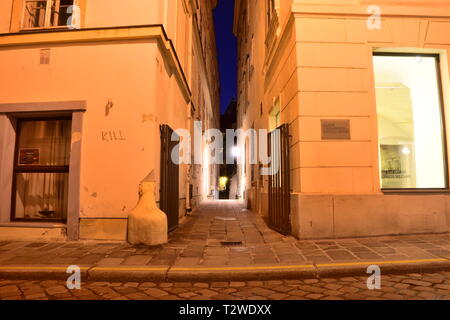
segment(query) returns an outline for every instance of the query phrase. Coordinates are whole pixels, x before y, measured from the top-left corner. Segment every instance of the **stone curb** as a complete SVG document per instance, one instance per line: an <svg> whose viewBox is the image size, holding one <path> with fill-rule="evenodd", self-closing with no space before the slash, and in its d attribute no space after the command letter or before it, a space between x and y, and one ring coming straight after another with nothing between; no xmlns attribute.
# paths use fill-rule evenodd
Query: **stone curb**
<svg viewBox="0 0 450 320"><path fill-rule="evenodd" d="M187 281L191 282L224 281L241 281L264 280L303 279L317 278L316 270L312 264L308 267L297 268L293 267L277 268L277 266L272 266L249 268L242 269L236 268L221 268L206 270L169 270L167 277L168 281L180 282Z"/></svg>
<svg viewBox="0 0 450 320"><path fill-rule="evenodd" d="M441 259L396 262L385 261L373 262L324 264L297 266L269 266L235 267L187 268L164 266L156 266L152 267L144 266L80 266L82 281L134 282L163 282L167 281L180 282L236 281L269 280L292 280L362 276L367 276L367 267L371 265L379 265L382 275L413 273L425 273L443 271L450 271L450 260ZM0 266L0 279L13 280L65 280L70 276L66 272L67 266L41 266Z"/></svg>
<svg viewBox="0 0 450 320"><path fill-rule="evenodd" d="M53 266L34 265L30 266L0 266L0 278L7 280L28 280L32 281L36 280L67 280L70 275L67 271L68 266ZM87 279L89 267L87 266L80 266L81 276L82 279Z"/></svg>
<svg viewBox="0 0 450 320"><path fill-rule="evenodd" d="M156 282L166 281L167 273L170 267L166 266L154 267L150 268L147 266L131 266L123 267L125 266L109 267L97 267L90 268L87 275L87 281L97 281L120 282L147 282L158 281Z"/></svg>

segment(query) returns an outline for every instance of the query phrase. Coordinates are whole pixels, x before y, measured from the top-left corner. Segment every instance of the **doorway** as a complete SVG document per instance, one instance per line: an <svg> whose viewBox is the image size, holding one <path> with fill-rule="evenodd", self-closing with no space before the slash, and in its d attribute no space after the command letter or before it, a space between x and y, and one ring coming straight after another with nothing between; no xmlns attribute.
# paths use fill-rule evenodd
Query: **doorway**
<svg viewBox="0 0 450 320"><path fill-rule="evenodd" d="M160 204L160 209L167 214L168 228L169 232L175 231L179 224L179 165L172 161L172 151L179 143L180 137L167 125L161 125L160 129L161 133L161 175Z"/></svg>

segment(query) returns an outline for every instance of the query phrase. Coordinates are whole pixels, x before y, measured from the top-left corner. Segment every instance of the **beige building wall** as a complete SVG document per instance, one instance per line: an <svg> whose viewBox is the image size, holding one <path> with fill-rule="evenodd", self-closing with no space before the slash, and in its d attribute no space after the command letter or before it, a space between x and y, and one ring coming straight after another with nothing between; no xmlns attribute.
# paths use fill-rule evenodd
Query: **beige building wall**
<svg viewBox="0 0 450 320"><path fill-rule="evenodd" d="M245 83L241 83L239 92L251 91L249 112L244 112L240 102L239 117L242 128L269 128L268 118L274 105L279 104L282 123L288 123L290 128L291 204L291 222L293 234L301 238L322 238L450 231L450 212L447 191L430 193L416 192L388 193L380 189L376 101L372 56L374 51L426 53L440 53L445 111L448 115L450 100L448 50L450 46L450 2L431 3L420 1L359 1L355 0L331 1L275 1L277 15L276 22L271 26L255 14L250 18L247 30L236 18L235 29L239 39L254 36L259 44L255 56L265 57L263 62L255 60L254 69L261 71L258 85L250 82L247 89ZM321 120L338 119L350 120L351 140L323 141L321 134ZM245 175L244 180L250 207L268 216L267 184L253 182ZM266 1L238 1L236 16L242 18L244 10L267 12ZM371 30L367 27L368 5L378 5L381 10L381 30ZM240 47L240 58L253 52L245 47ZM240 75L245 71L240 63ZM262 100L262 113L258 109Z"/></svg>
<svg viewBox="0 0 450 320"><path fill-rule="evenodd" d="M2 119L0 132L6 132L5 126L11 107L29 106L25 111L33 112L32 103L39 103L45 109L46 101L62 105L68 101L83 101L85 106L82 115L82 130L73 133L72 144L81 143L79 185L79 210L68 231L70 238L110 240L126 240L127 215L137 205L139 183L153 170L159 186L160 174L160 124L167 124L173 129L193 129L193 121L202 121L205 129L216 126L218 121L219 89L212 10L215 6L214 2L162 0L135 0L130 3L117 0L92 0L79 2L83 13L81 29L76 31L58 30L48 33L33 33L11 34L17 26L7 20L11 16L13 1L0 3L0 70L0 111ZM206 198L217 178L216 168L212 166L209 171L209 180L205 179L203 171L197 167L181 164L179 186L179 218L184 218L188 205L194 209L202 199ZM10 234L9 230L16 226L10 222L9 204L2 202L0 236ZM41 49L50 49L50 63L46 65L39 64ZM60 224L40 228L43 239L48 233L47 227L61 228ZM4 135L0 137L0 144L8 145L11 137ZM18 236L36 238L36 232L27 234L26 229ZM11 189L4 191L0 197L7 201ZM5 159L11 156L2 150L1 158ZM193 195L188 194L189 184L193 184ZM15 6L20 7L22 1L14 1ZM10 174L3 174L4 182ZM2 166L3 171L8 170L6 166Z"/></svg>

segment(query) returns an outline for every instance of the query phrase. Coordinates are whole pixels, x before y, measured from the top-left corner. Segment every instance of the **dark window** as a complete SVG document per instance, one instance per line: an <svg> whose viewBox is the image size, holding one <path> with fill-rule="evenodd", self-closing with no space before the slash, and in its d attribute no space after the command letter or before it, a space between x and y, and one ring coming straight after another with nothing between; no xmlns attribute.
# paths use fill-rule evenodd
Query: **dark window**
<svg viewBox="0 0 450 320"><path fill-rule="evenodd" d="M74 5L74 0L24 0L25 2L24 8L23 27L27 29L32 28L42 28L72 25L71 17L74 13L74 11L68 9Z"/></svg>
<svg viewBox="0 0 450 320"><path fill-rule="evenodd" d="M48 118L46 119L18 119L16 150L14 169L14 183L12 210L12 220L39 221L65 221L67 217L68 184L71 140L71 118Z"/></svg>

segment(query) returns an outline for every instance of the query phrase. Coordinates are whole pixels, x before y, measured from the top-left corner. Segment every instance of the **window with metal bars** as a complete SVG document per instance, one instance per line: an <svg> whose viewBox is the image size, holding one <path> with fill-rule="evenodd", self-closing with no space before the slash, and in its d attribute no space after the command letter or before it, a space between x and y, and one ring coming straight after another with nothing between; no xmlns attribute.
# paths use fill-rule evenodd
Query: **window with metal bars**
<svg viewBox="0 0 450 320"><path fill-rule="evenodd" d="M48 28L53 27L72 26L75 24L74 17L77 12L74 8L77 4L77 0L24 0L24 11L22 25L22 29Z"/></svg>

